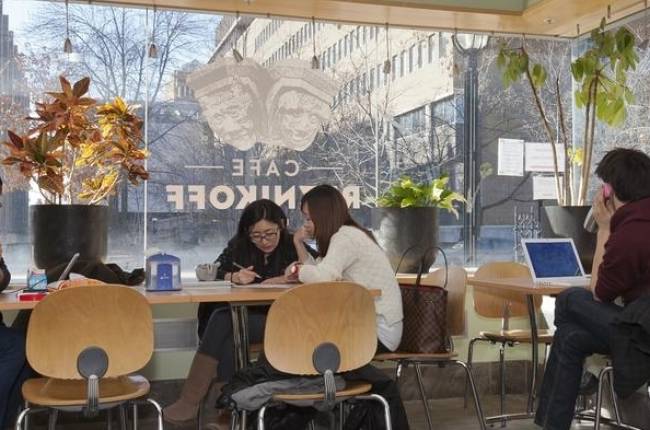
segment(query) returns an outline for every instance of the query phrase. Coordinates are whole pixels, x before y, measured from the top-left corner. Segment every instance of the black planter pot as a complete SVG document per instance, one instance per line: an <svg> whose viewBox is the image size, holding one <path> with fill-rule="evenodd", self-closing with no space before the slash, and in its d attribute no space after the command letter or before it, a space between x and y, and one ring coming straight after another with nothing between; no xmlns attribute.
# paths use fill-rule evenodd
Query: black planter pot
<svg viewBox="0 0 650 430"><path fill-rule="evenodd" d="M80 205L35 205L30 207L30 220L33 249L33 258L37 267L47 269L62 263L67 263L76 252L80 253L79 260L95 261L99 262L103 261L107 253L107 233L109 213L107 206Z"/></svg>
<svg viewBox="0 0 650 430"><path fill-rule="evenodd" d="M431 207L421 208L375 208L372 212L372 226L376 233L378 242L386 253L395 271L403 255L404 257L399 268L399 272L410 273L417 273L420 265L420 261L425 253L423 269L426 273L435 260L436 251L431 249L438 244L437 208ZM412 247L411 251L406 250Z"/></svg>
<svg viewBox="0 0 650 430"><path fill-rule="evenodd" d="M545 206L542 211L541 226L543 237L552 238L572 238L574 242L584 269L586 273L590 273L591 271L596 243L596 234L587 232L583 227L584 220L591 206Z"/></svg>

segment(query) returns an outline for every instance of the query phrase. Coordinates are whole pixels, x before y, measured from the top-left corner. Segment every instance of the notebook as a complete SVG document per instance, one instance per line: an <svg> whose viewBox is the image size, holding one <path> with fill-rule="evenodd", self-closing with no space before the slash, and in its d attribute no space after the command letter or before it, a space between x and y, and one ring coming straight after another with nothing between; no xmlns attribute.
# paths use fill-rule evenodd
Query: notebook
<svg viewBox="0 0 650 430"><path fill-rule="evenodd" d="M522 239L522 245L527 263L533 277L535 283L539 283L572 286L587 286L590 282L590 277L586 276L581 263L573 240L569 238L560 238L558 239Z"/></svg>

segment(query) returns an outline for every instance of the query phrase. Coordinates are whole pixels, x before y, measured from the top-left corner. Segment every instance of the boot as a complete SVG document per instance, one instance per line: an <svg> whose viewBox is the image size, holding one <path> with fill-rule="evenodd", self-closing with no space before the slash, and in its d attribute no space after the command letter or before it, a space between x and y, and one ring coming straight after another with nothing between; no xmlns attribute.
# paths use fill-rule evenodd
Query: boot
<svg viewBox="0 0 650 430"><path fill-rule="evenodd" d="M181 424L195 419L201 402L208 391L212 382L216 375L217 364L217 360L208 355L196 352L190 370L182 389L180 398L174 403L168 406L163 409L163 416L165 421L175 424Z"/></svg>

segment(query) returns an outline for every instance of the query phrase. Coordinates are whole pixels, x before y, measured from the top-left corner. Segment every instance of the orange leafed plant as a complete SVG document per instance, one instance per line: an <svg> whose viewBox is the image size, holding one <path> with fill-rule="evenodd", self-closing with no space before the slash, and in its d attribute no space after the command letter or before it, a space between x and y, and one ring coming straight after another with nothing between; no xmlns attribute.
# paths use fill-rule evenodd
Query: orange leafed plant
<svg viewBox="0 0 650 430"><path fill-rule="evenodd" d="M98 203L113 193L118 183L125 177L135 185L149 177L143 165L147 154L141 147L143 121L134 112L134 107L127 104L118 96L111 102L98 107L95 100L87 96L91 79L86 77L71 85L67 79L60 76L61 92L48 92L51 101L36 103L36 117L27 118L35 124L24 136L8 130L8 141L3 143L9 148L9 155L1 162L6 165L16 166L22 175L34 181L48 203Z"/></svg>

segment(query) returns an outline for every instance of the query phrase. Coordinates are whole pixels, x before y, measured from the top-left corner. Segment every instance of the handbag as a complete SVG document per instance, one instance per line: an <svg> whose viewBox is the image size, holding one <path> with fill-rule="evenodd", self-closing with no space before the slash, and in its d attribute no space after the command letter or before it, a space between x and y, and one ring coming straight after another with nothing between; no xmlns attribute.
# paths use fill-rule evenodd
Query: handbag
<svg viewBox="0 0 650 430"><path fill-rule="evenodd" d="M442 353L447 352L448 339L447 332L447 292L446 288L447 282L447 258L441 248L435 247L442 252L445 262L445 282L443 286L437 286L421 285L421 280L423 268L424 255L421 259L415 285L400 284L403 306L403 332L399 351L414 353Z"/></svg>

